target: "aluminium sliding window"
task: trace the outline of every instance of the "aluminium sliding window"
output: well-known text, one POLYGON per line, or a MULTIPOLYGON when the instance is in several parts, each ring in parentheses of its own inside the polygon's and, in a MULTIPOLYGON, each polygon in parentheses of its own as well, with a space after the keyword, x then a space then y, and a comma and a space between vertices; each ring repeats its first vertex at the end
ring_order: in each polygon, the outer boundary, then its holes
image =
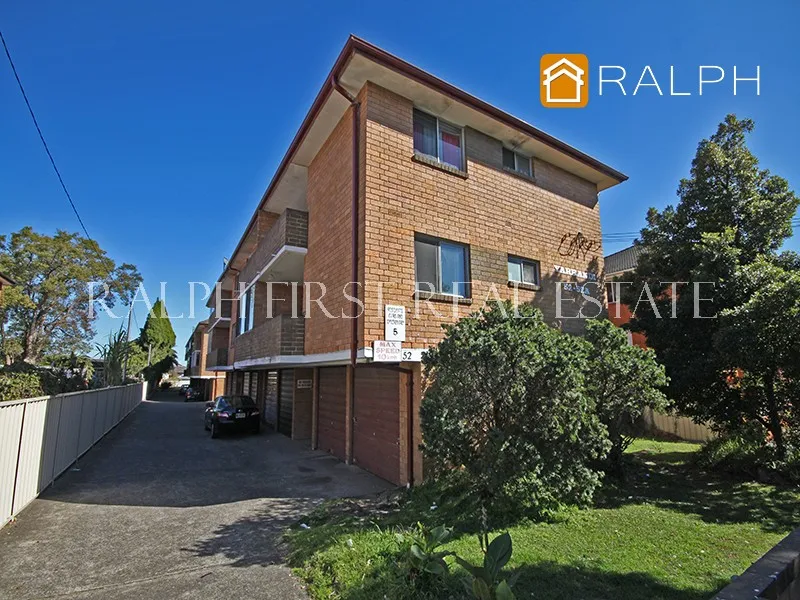
POLYGON ((465 171, 463 129, 414 108, 413 115, 413 128, 414 150, 419 153, 434 158, 440 162, 465 171))
POLYGON ((502 157, 503 167, 509 170, 531 177, 532 175, 532 161, 530 157, 524 155, 504 147, 502 150, 502 157))
POLYGON ((508 256, 508 278, 509 282, 521 283, 531 285, 539 285, 540 281, 540 265, 539 261, 525 259, 513 256, 508 256))
POLYGON ((416 289, 425 292, 431 292, 468 298, 471 294, 469 278, 469 249, 467 245, 422 235, 416 235, 415 240, 415 255, 416 289))

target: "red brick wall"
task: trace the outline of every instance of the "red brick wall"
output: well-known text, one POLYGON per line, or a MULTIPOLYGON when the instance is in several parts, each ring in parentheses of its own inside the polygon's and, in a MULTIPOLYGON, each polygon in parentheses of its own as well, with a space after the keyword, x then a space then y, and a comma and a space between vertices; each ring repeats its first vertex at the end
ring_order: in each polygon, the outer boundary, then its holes
MULTIPOLYGON (((577 280, 554 273, 554 265, 601 273, 604 259, 600 246, 583 257, 561 256, 559 248, 563 234, 580 232, 588 238, 600 241, 600 225, 596 186, 543 161, 534 160, 534 181, 502 170, 502 143, 476 131, 466 129, 467 173, 466 178, 414 160, 412 102, 369 82, 366 87, 365 243, 366 309, 366 340, 368 344, 384 335, 383 314, 378 302, 377 281, 384 281, 383 301, 413 308, 415 283, 414 233, 421 233, 468 244, 471 252, 472 305, 459 307, 461 316, 478 308, 489 295, 493 283, 500 298, 512 298, 507 282, 507 253, 541 261, 542 291, 519 291, 519 300, 541 307, 547 321, 557 325, 555 307, 556 281, 577 280)), ((407 326, 407 345, 425 348, 442 338, 441 322, 452 321, 452 303, 434 303, 435 308, 446 316, 436 318, 424 304, 417 319, 410 315, 407 326)), ((565 330, 582 331, 581 320, 563 319, 560 324, 565 330)), ((564 302, 564 313, 577 312, 576 304, 564 302)), ((564 291, 564 298, 581 297, 577 293, 564 291)), ((596 306, 588 305, 585 312, 594 315, 596 306)), ((602 299, 602 290, 597 288, 596 294, 602 299)))
MULTIPOLYGON (((323 353, 349 349, 351 320, 341 318, 343 309, 346 315, 350 315, 350 303, 344 298, 343 291, 347 283, 351 281, 351 247, 352 159, 352 108, 345 113, 308 168, 307 204, 308 208, 308 252, 305 259, 304 278, 306 282, 323 282, 327 290, 323 304, 336 319, 328 319, 316 303, 310 302, 305 331, 305 354, 323 353)), ((306 289, 310 299, 318 298, 322 291, 313 285, 306 289)))
MULTIPOLYGON (((619 327, 631 321, 631 312, 627 305, 617 302, 608 304, 608 315, 610 321, 619 327)), ((637 332, 631 332, 632 339, 632 343, 643 348, 647 347, 646 342, 646 338, 644 334, 637 332)))

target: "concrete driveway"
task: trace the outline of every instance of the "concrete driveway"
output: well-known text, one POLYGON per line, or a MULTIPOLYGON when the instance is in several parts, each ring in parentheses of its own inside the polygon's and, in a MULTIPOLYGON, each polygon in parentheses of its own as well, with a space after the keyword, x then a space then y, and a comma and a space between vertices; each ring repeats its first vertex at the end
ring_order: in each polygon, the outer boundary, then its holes
POLYGON ((306 598, 300 583, 281 562, 285 550, 280 539, 287 526, 323 498, 364 495, 387 489, 389 484, 365 472, 276 433, 233 435, 214 440, 202 428, 203 403, 183 403, 173 392, 141 405, 13 522, 0 530, 0 598, 17 600, 37 598, 126 599, 223 598, 227 600, 262 598, 306 598))

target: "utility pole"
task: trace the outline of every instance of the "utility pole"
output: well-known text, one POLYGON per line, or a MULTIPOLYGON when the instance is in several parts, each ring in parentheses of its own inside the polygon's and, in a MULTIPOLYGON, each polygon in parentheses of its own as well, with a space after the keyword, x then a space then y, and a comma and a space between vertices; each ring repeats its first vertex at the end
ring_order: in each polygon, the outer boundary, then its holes
POLYGON ((125 342, 125 354, 122 377, 122 383, 123 385, 127 377, 128 364, 129 346, 131 323, 133 307, 132 301, 129 310, 127 324, 127 328, 125 342))
POLYGON ((152 343, 148 344, 148 359, 147 364, 148 368, 151 364, 152 348, 152 343))

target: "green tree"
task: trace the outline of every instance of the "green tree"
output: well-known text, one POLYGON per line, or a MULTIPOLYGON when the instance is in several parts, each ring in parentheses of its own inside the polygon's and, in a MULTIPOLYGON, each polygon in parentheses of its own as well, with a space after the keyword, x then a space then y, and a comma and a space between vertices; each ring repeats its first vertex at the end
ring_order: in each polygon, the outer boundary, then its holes
POLYGON ((711 420, 721 426, 738 424, 743 413, 753 412, 742 404, 748 402, 730 383, 729 362, 722 357, 715 342, 721 321, 716 315, 743 302, 742 291, 735 285, 736 271, 761 259, 773 261, 782 242, 792 234, 791 219, 800 201, 784 180, 759 167, 758 160, 746 146, 746 135, 754 129, 753 121, 729 115, 709 139, 701 141, 691 167, 690 177, 679 182, 677 207, 669 206, 660 212, 651 207, 639 242, 643 250, 636 269, 622 288, 623 300, 635 313, 631 328, 646 334, 649 346, 654 348, 669 377, 668 395, 681 411, 700 420, 711 420), (645 284, 653 295, 652 305, 643 292, 645 284))
POLYGON ((496 303, 447 327, 443 341, 424 355, 425 372, 429 382, 420 410, 424 449, 435 475, 463 466, 473 495, 485 509, 497 501, 518 503, 521 499, 539 511, 548 511, 563 503, 588 503, 602 476, 590 466, 606 454, 609 445, 605 428, 600 422, 584 385, 586 366, 584 342, 550 327, 544 322, 541 312, 527 305, 520 306, 518 316, 510 303, 496 303))
POLYGON ((720 326, 714 341, 720 359, 741 399, 738 403, 737 419, 760 423, 772 435, 779 460, 785 458, 784 427, 790 424, 800 428, 800 398, 797 394, 800 381, 800 270, 786 263, 797 262, 795 257, 786 257, 780 262, 761 259, 739 269, 733 282, 747 299, 733 308, 721 311, 720 326))
POLYGON ((585 377, 587 392, 594 400, 599 418, 608 430, 611 447, 607 460, 611 471, 621 473, 623 453, 633 440, 635 424, 647 408, 662 410, 667 407, 667 400, 662 390, 667 383, 664 367, 657 362, 653 351, 629 344, 625 332, 607 320, 586 320, 585 339, 587 343, 587 369, 585 377))
POLYGON ((16 281, 17 285, 5 290, 2 312, 2 341, 4 349, 13 353, 13 358, 36 364, 46 353, 53 354, 85 353, 95 332, 93 326, 98 314, 95 302, 101 298, 109 308, 132 297, 134 291, 142 279, 135 267, 129 264, 117 265, 95 241, 84 238, 77 234, 59 230, 52 236, 35 233, 31 227, 25 227, 9 236, 0 236, 0 270, 16 281), (107 296, 103 284, 110 290, 107 296))
POLYGON ((163 375, 168 372, 178 362, 173 348, 176 342, 176 336, 163 301, 157 299, 150 311, 138 339, 138 343, 142 350, 147 353, 150 358, 148 366, 144 370, 146 379, 153 385, 158 383, 163 375))

